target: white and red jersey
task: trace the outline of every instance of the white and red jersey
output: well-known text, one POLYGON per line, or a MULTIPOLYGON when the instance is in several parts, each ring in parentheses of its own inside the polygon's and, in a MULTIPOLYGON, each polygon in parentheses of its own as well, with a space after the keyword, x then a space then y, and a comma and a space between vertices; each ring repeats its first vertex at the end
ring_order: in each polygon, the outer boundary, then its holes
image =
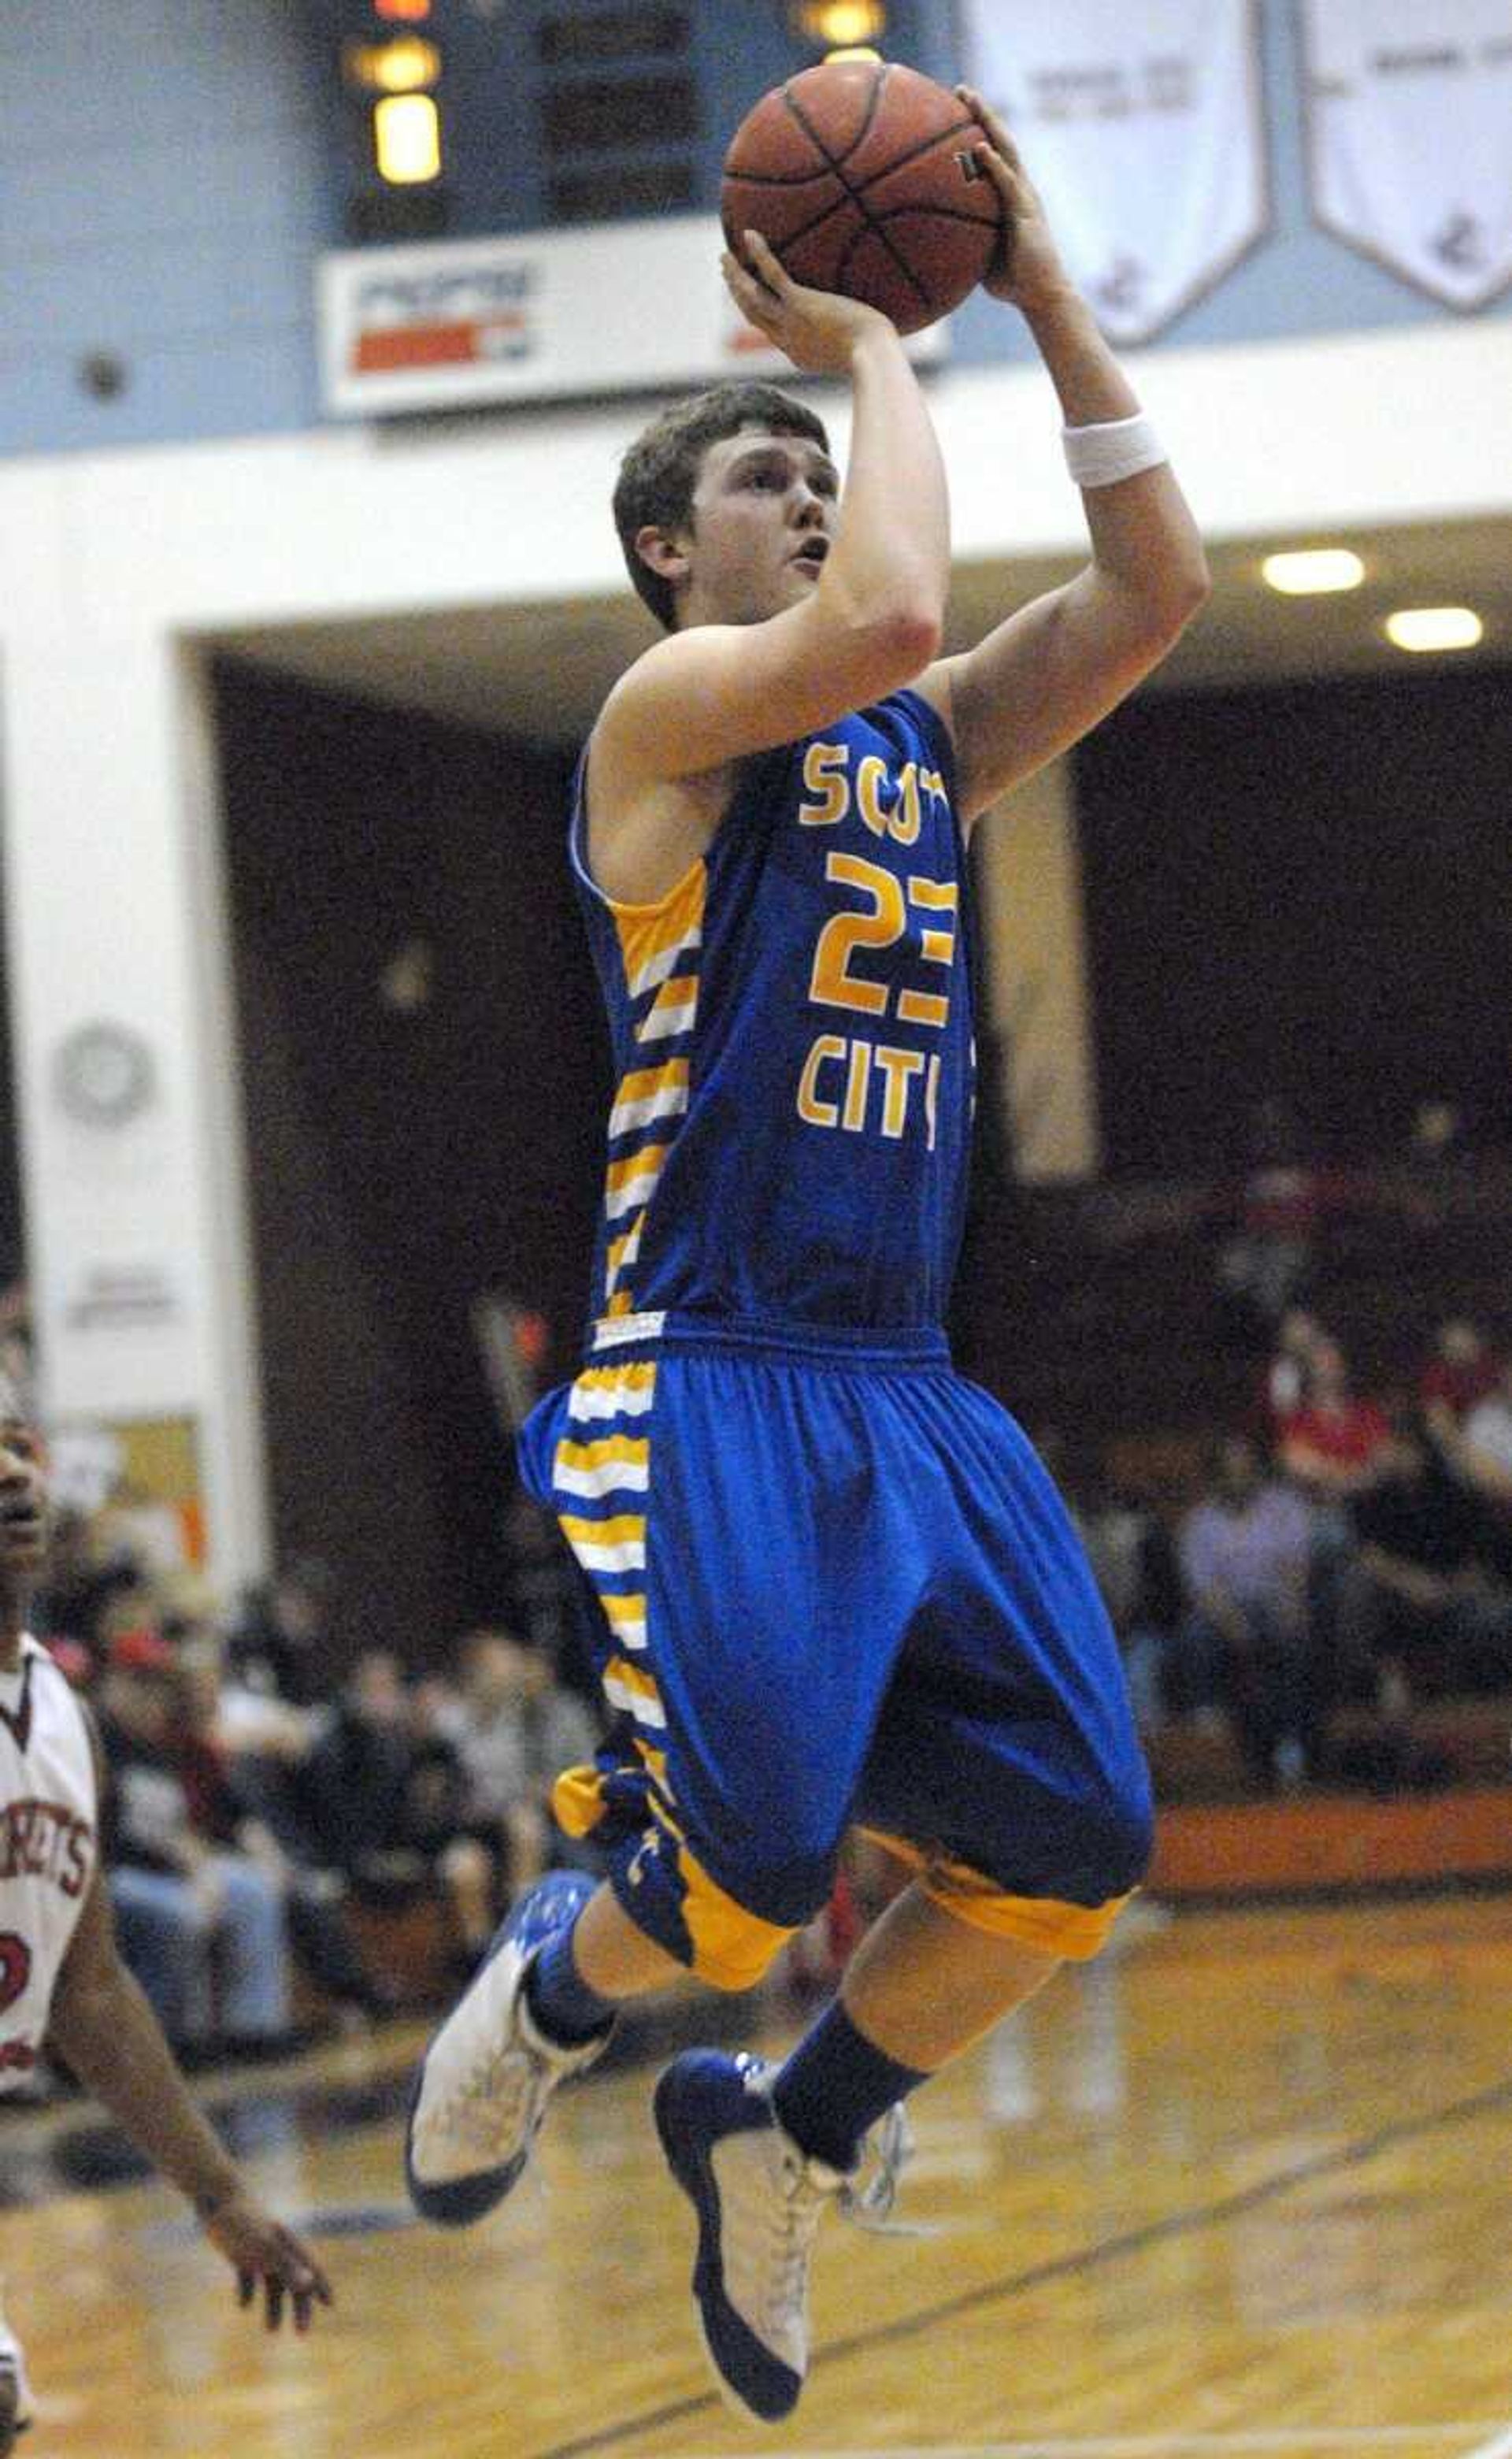
POLYGON ((0 1671, 0 2092, 15 2089, 35 2067, 48 2030, 53 1989, 94 1872, 97 1854, 98 1806, 94 1759, 84 1712, 63 1672, 45 1650, 26 1635, 18 1669, 0 1671))

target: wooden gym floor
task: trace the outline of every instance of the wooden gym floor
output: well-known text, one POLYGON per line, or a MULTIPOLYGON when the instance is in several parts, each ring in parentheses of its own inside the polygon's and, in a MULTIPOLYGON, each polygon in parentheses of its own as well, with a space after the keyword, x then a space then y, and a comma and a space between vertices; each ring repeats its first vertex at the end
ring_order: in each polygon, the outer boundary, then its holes
POLYGON ((555 2107, 536 2177, 480 2229, 448 2237, 410 2223, 398 2167, 403 2078, 421 2035, 410 2027, 206 2091, 267 2196, 320 2235, 341 2302, 305 2343, 267 2339, 236 2310, 221 2272, 160 2186, 99 2181, 103 2139, 88 2108, 10 2112, 0 2123, 0 2267, 40 2398, 31 2459, 708 2459, 760 2449, 892 2459, 1512 2459, 1512 1898, 1321 1910, 1186 1915, 1071 1979, 914 2102, 918 2147, 900 2215, 937 2233, 886 2240, 828 2224, 816 2265, 815 2367, 796 2420, 766 2433, 730 2416, 709 2388, 685 2300, 690 2217, 652 2149, 648 2066, 623 2066, 577 2089, 555 2107))

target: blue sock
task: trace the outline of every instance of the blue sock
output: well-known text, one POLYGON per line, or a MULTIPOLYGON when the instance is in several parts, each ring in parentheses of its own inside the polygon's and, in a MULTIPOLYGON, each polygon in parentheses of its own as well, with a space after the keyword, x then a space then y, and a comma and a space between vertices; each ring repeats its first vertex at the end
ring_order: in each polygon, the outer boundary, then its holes
POLYGON ((525 1998, 533 2019, 549 2039, 572 2047, 606 2029, 617 2012, 616 2003, 600 1997, 580 1978, 572 1950, 575 1923, 550 1935, 534 1959, 525 1980, 525 1998))
POLYGON ((838 1996, 788 2056, 775 2078, 771 2098, 780 2123, 804 2153, 844 2172, 854 2166, 865 2133, 888 2110, 925 2078, 925 2072, 894 2061, 855 2028, 838 1996))

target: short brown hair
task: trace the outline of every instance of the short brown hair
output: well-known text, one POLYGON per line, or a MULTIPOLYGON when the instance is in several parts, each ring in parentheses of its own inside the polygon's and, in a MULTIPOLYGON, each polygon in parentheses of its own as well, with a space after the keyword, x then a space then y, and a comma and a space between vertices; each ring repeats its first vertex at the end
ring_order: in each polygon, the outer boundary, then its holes
POLYGON ((645 525, 671 530, 688 521, 702 460, 709 446, 756 424, 778 433, 800 435, 830 451, 827 431, 816 412, 767 384, 747 381, 722 385, 680 402, 660 414, 624 453, 613 500, 614 515, 628 573, 637 592, 663 628, 673 628, 676 597, 669 581, 650 569, 636 549, 635 538, 645 525))

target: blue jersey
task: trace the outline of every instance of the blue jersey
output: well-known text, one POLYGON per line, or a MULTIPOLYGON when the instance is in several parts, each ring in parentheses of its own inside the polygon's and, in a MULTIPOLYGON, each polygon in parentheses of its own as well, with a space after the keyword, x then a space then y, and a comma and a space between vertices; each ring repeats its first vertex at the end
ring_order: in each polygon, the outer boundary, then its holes
POLYGON ((917 693, 906 691, 746 764, 711 848, 659 904, 627 906, 605 897, 589 877, 581 769, 575 792, 572 852, 608 1014, 617 1079, 592 1310, 601 1345, 682 1326, 823 1327, 874 1333, 928 1331, 941 1322, 959 1247, 968 1168, 974 1067, 963 842, 953 806, 952 745, 941 718, 917 693))

